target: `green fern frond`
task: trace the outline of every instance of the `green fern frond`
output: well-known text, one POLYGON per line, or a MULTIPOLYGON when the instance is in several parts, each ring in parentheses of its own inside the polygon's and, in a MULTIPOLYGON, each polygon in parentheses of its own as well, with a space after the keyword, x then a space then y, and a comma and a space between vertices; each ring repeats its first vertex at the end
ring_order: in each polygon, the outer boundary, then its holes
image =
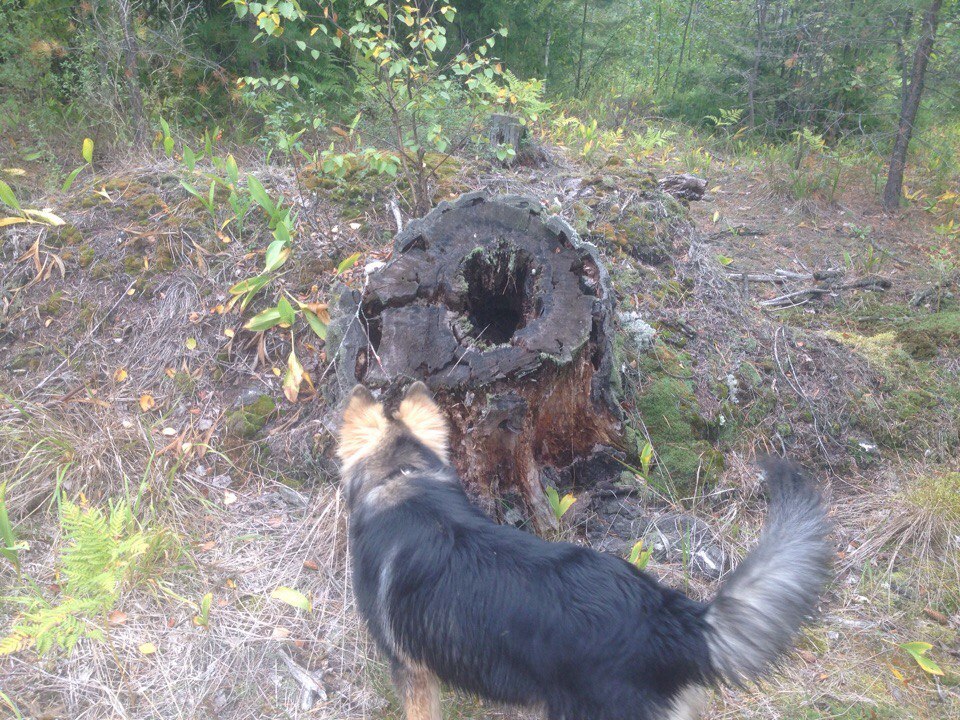
POLYGON ((128 503, 123 500, 109 503, 107 509, 83 508, 67 500, 62 503, 60 520, 63 533, 63 544, 60 555, 61 598, 54 604, 39 596, 12 598, 26 606, 15 621, 9 635, 0 641, 0 656, 31 648, 40 656, 57 649, 69 653, 81 639, 102 640, 105 635, 102 618, 116 605, 124 591, 157 570, 157 564, 167 553, 176 549, 175 536, 163 529, 143 529, 128 503))

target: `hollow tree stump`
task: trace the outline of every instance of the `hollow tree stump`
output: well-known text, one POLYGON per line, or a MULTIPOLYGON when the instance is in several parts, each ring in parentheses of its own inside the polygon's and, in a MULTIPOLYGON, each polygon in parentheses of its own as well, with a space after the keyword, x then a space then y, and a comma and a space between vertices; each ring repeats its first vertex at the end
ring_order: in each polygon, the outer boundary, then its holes
POLYGON ((357 382, 385 390, 387 400, 409 381, 421 379, 431 388, 450 419, 452 458, 468 490, 490 514, 502 517, 505 503, 515 502, 540 531, 557 524, 543 491, 542 469, 565 467, 617 435, 619 412, 611 394, 613 294, 595 246, 581 241, 569 225, 558 217, 544 218, 538 201, 514 195, 492 199, 478 192, 441 204, 396 237, 391 261, 370 274, 363 290, 343 292, 328 340, 330 348, 339 347, 337 363, 342 390, 357 382))

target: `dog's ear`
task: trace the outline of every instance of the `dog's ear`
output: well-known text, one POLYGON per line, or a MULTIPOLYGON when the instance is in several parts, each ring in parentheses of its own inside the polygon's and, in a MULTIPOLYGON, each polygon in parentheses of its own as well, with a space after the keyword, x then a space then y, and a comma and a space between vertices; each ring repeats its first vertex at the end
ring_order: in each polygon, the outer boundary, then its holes
POLYGON ((395 417, 403 423, 419 441, 436 453, 443 461, 447 462, 449 432, 446 418, 432 397, 428 388, 424 383, 417 381, 408 388, 396 413, 395 417))
POLYGON ((365 387, 358 385, 353 389, 344 413, 337 451, 338 456, 345 467, 353 464, 367 456, 377 447, 387 430, 389 425, 381 405, 365 387))

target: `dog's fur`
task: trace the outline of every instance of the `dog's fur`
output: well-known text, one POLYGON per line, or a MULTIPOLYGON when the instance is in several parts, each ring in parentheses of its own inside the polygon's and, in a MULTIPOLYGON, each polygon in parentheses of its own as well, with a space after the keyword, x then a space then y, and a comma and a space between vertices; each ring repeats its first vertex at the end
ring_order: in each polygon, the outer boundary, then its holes
POLYGON ((494 701, 545 708, 549 720, 694 720, 705 706, 708 686, 724 683, 742 684, 764 675, 789 651, 794 634, 816 609, 819 595, 829 576, 832 553, 825 511, 815 487, 793 465, 777 460, 765 466, 770 498, 769 517, 758 545, 738 567, 711 603, 700 603, 660 584, 622 559, 571 544, 547 542, 514 528, 495 524, 470 503, 448 462, 447 422, 422 383, 412 385, 393 417, 360 385, 354 391, 345 412, 339 447, 343 482, 351 514, 350 537, 355 590, 362 613, 378 646, 390 660, 395 684, 409 720, 440 720, 439 681, 494 701))

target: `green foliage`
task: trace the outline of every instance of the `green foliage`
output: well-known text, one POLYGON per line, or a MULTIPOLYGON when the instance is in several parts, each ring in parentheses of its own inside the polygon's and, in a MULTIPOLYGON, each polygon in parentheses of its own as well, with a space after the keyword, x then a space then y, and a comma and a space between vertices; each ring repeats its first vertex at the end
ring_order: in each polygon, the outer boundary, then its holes
POLYGON ((899 647, 910 655, 924 672, 932 675, 941 676, 945 674, 937 663, 925 655, 934 645, 924 642, 910 642, 900 644, 899 647))
POLYGON ((631 550, 628 561, 640 570, 644 570, 647 566, 652 556, 652 549, 643 550, 644 542, 642 539, 635 543, 631 550))
POLYGON ((28 545, 17 541, 15 533, 7 511, 6 498, 5 499, 7 483, 0 483, 0 555, 12 563, 18 574, 20 573, 19 551, 28 549, 28 545))
MULTIPOLYGON (((453 6, 415 6, 365 0, 363 4, 351 4, 341 12, 336 2, 320 1, 321 17, 311 17, 299 3, 282 0, 255 2, 231 0, 239 16, 253 15, 261 37, 279 40, 291 27, 310 28, 309 36, 322 35, 346 54, 357 84, 356 89, 362 107, 371 117, 386 116, 380 141, 389 145, 392 155, 370 148, 338 152, 332 144, 320 157, 322 170, 340 178, 359 161, 374 171, 391 175, 400 171, 410 192, 411 205, 418 214, 424 214, 433 203, 429 185, 438 168, 424 162, 429 153, 446 154, 466 143, 475 120, 496 106, 521 106, 528 116, 538 112, 537 88, 514 77, 501 84, 502 66, 488 53, 495 43, 492 35, 479 40, 471 52, 447 53, 447 26, 455 20, 457 11, 453 6)), ((285 73, 269 77, 244 76, 240 82, 254 92, 267 89, 273 92, 299 87, 300 77, 285 73)), ((304 39, 293 43, 298 52, 312 56, 317 50, 304 39)))
POLYGON ((156 574, 163 559, 176 550, 178 541, 167 530, 143 528, 126 501, 110 502, 105 509, 83 507, 64 499, 60 504, 60 521, 63 537, 59 557, 59 593, 55 601, 49 600, 35 588, 34 594, 25 594, 11 599, 24 608, 14 621, 10 633, 0 641, 0 656, 30 648, 38 655, 45 655, 58 649, 69 653, 81 639, 103 640, 106 632, 105 617, 119 602, 124 592, 156 574))
POLYGON ((561 498, 556 489, 551 486, 546 486, 545 491, 548 501, 558 523, 568 511, 572 505, 576 502, 576 498, 571 494, 567 494, 561 498))

